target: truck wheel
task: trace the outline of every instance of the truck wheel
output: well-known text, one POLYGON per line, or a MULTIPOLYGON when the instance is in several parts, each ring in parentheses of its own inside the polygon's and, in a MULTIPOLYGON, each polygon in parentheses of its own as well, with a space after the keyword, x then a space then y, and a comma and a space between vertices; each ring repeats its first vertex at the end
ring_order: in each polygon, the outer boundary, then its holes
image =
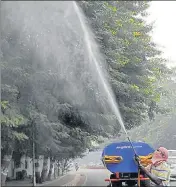
POLYGON ((149 187, 150 185, 150 180, 144 180, 146 181, 141 181, 141 187, 149 187))
POLYGON ((122 187, 122 183, 120 182, 112 182, 111 187, 122 187))
MULTIPOLYGON (((141 187, 147 187, 151 186, 150 183, 150 179, 146 180, 141 181, 141 187)), ((146 177, 148 176, 144 175, 145 178, 148 178, 146 177)))
MULTIPOLYGON (((122 187, 122 182, 118 181, 114 181, 116 182, 111 182, 111 187, 122 187)), ((116 175, 115 174, 111 174, 110 179, 116 179, 116 175)))
POLYGON ((126 184, 127 186, 132 187, 136 186, 136 181, 127 181, 126 184))

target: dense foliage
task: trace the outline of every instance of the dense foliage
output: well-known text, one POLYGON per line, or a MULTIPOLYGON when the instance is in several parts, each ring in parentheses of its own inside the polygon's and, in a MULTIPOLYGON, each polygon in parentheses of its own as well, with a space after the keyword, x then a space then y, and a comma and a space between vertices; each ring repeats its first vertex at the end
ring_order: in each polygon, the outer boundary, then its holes
POLYGON ((148 117, 152 120, 156 111, 162 90, 158 82, 160 82, 166 77, 169 72, 167 68, 163 65, 164 59, 159 58, 158 56, 161 52, 157 50, 157 49, 151 38, 150 33, 152 29, 152 25, 147 25, 143 18, 147 15, 146 11, 149 6, 149 2, 137 1, 110 2, 112 1, 105 2, 101 1, 102 2, 84 2, 80 4, 88 18, 88 20, 96 34, 97 40, 100 44, 102 53, 105 54, 109 72, 111 84, 120 107, 121 112, 127 128, 130 129, 135 126, 141 125, 142 122, 148 117))
POLYGON ((130 131, 131 137, 135 140, 143 140, 151 144, 156 147, 161 146, 161 145, 166 147, 169 149, 175 149, 175 137, 176 139, 175 132, 175 126, 176 112, 175 107, 176 109, 176 85, 175 81, 176 75, 174 72, 176 72, 174 68, 173 70, 172 79, 166 79, 166 80, 162 82, 162 85, 165 89, 165 93, 162 94, 161 99, 159 106, 165 109, 162 113, 158 113, 155 120, 151 122, 147 122, 145 123, 137 129, 135 128, 130 131))

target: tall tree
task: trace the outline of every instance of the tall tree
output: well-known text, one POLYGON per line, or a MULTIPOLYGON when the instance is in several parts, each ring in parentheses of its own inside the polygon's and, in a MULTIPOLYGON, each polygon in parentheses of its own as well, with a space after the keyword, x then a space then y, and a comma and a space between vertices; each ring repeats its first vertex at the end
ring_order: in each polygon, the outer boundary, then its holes
POLYGON ((147 16, 146 10, 149 6, 149 2, 137 1, 119 1, 117 2, 107 1, 105 2, 80 2, 80 4, 87 16, 88 20, 96 34, 96 38, 103 54, 105 54, 108 66, 108 70, 110 75, 109 80, 112 86, 122 114, 125 124, 128 129, 141 124, 143 120, 147 119, 148 117, 152 120, 154 116, 154 112, 156 109, 157 103, 160 97, 161 91, 156 83, 167 71, 167 69, 164 64, 164 60, 157 57, 162 53, 156 48, 156 46, 151 39, 150 32, 152 29, 152 25, 147 25, 143 18, 147 16))

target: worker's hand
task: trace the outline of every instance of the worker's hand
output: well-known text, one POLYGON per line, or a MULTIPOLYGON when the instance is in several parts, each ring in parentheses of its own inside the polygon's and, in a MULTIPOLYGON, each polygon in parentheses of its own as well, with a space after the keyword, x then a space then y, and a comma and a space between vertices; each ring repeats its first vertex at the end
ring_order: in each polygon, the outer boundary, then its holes
POLYGON ((143 167, 140 162, 140 159, 138 155, 135 155, 135 160, 137 164, 139 169, 143 169, 143 167))
POLYGON ((135 161, 139 164, 140 164, 140 160, 139 156, 135 154, 135 161))
POLYGON ((139 156, 135 154, 135 160, 139 168, 143 166, 141 165, 139 156))

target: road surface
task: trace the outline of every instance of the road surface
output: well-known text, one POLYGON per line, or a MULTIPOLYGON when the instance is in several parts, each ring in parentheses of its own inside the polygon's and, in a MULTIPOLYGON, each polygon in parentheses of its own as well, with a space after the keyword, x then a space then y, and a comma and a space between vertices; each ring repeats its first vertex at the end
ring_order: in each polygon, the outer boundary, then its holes
MULTIPOLYGON (((78 173, 81 173, 85 175, 85 177, 86 175, 85 180, 81 186, 107 186, 108 184, 108 182, 105 182, 104 179, 109 177, 109 173, 110 174, 107 170, 103 169, 82 169, 78 171, 80 172, 78 173)), ((176 181, 172 181, 171 184, 171 186, 176 186, 176 181)))
POLYGON ((86 176, 86 178, 83 184, 81 185, 84 186, 107 186, 108 182, 105 182, 104 180, 105 178, 109 178, 109 174, 110 174, 107 170, 103 169, 86 169, 78 171, 86 176))
MULTIPOLYGON (((104 187, 108 185, 108 184, 109 183, 104 181, 105 178, 109 178, 110 172, 105 169, 80 169, 76 172, 72 172, 58 179, 53 181, 49 181, 40 185, 36 185, 39 187, 50 186, 89 186, 100 186, 104 187), (75 179, 75 178, 77 178, 76 182, 75 179)), ((27 183, 23 183, 23 181, 11 181, 6 184, 6 186, 32 186, 32 185, 31 181, 27 183)), ((171 186, 176 186, 176 180, 175 182, 171 182, 171 186)))

